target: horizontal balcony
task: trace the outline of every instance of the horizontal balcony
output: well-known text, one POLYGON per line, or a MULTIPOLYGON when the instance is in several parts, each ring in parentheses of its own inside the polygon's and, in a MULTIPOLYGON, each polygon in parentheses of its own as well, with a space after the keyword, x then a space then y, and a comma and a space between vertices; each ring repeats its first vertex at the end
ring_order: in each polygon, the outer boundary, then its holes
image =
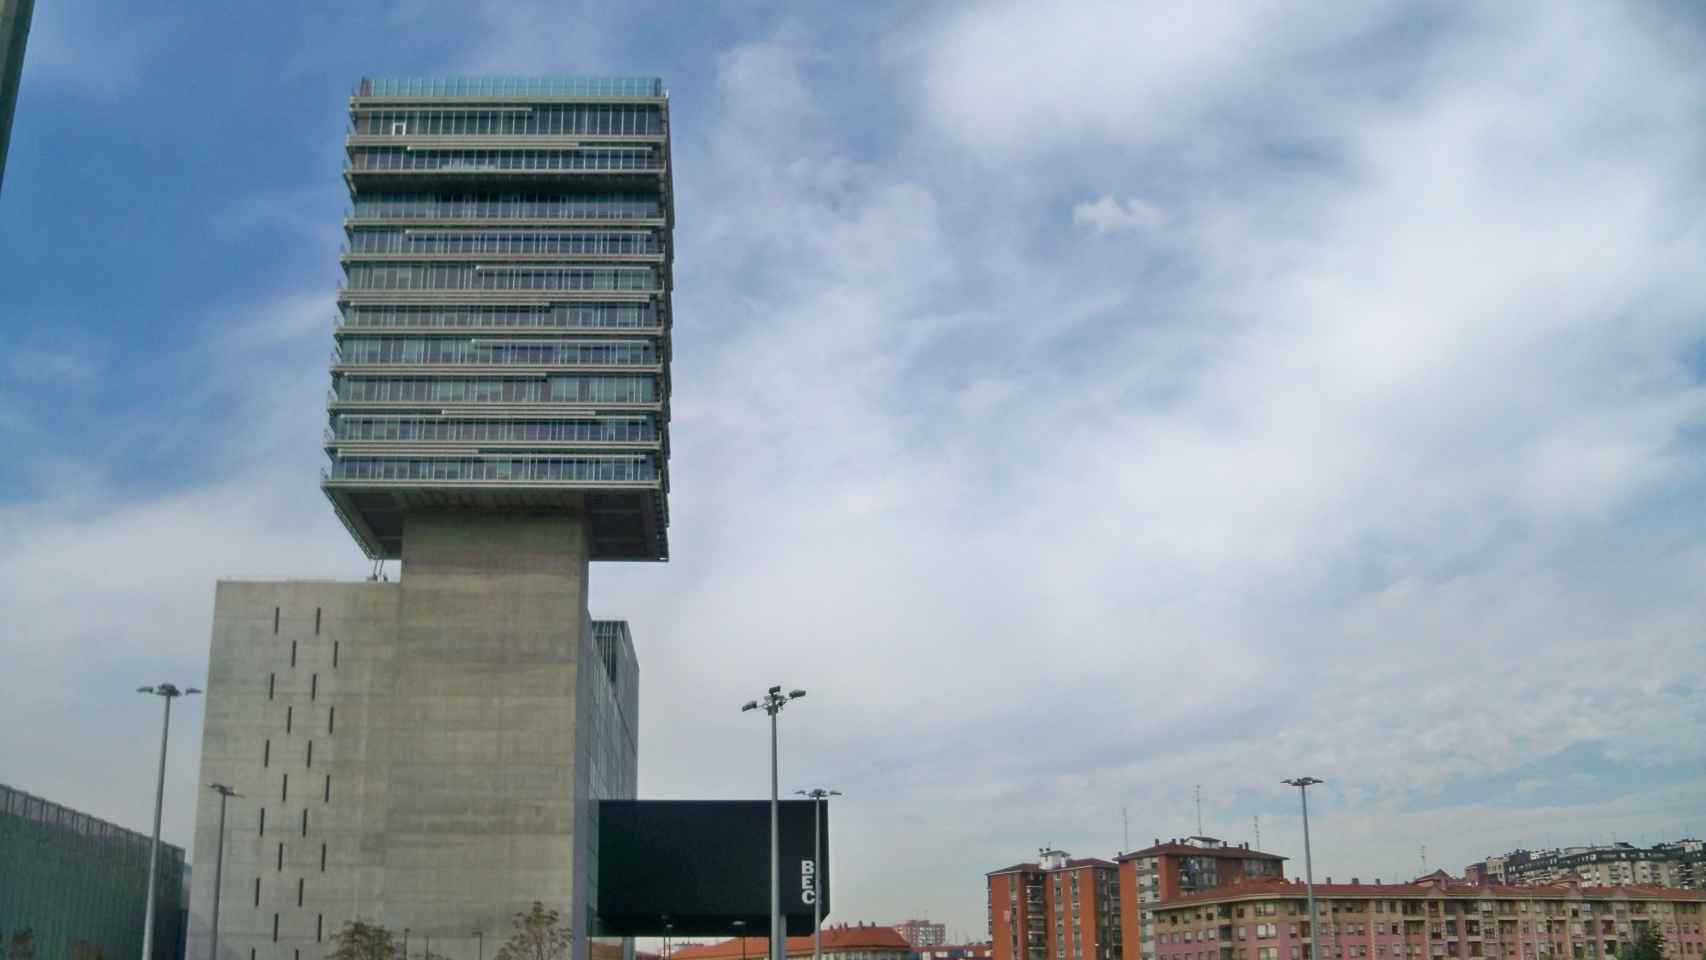
POLYGON ((436 336, 467 332, 481 336, 599 335, 624 337, 662 335, 666 330, 659 317, 668 315, 664 305, 647 302, 564 302, 527 305, 352 306, 334 315, 335 337, 366 336, 379 332, 400 334, 420 330, 436 336))
POLYGON ((362 263, 381 263, 457 261, 465 262, 472 256, 484 261, 500 263, 538 263, 559 266, 621 264, 665 265, 669 259, 663 251, 625 253, 570 253, 548 252, 454 252, 410 251, 388 252, 353 252, 345 247, 340 249, 339 260, 346 265, 362 263))
POLYGON ((499 133, 422 134, 408 133, 351 133, 345 137, 346 149, 368 148, 513 150, 570 149, 586 146, 662 145, 668 141, 668 134, 660 132, 559 134, 499 133))
POLYGON ((568 102, 635 101, 664 102, 668 93, 659 77, 545 77, 475 76, 470 77, 384 77, 362 78, 352 95, 352 101, 396 101, 449 100, 460 102, 473 99, 537 101, 560 100, 568 102))
POLYGON ((469 289, 457 290, 360 289, 340 286, 335 294, 339 304, 393 306, 460 306, 505 305, 547 307, 562 303, 587 302, 618 302, 645 303, 667 295, 667 291, 660 288, 648 290, 502 290, 469 289))

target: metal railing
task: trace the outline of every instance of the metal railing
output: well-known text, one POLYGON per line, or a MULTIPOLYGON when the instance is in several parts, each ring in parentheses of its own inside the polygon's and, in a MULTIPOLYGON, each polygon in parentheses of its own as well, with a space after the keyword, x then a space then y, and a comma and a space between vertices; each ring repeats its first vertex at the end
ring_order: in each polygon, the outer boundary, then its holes
POLYGON ((414 77, 363 77, 355 89, 355 96, 421 97, 426 96, 482 97, 517 96, 661 97, 666 94, 662 79, 657 77, 544 76, 538 77, 484 76, 414 77))

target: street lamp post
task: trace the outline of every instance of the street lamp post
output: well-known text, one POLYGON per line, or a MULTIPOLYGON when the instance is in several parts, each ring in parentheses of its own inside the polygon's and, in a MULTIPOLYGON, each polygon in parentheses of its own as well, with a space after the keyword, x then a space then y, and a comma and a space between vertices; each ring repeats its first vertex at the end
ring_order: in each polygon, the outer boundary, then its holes
POLYGON ((160 696, 164 702, 164 711, 153 831, 150 849, 149 866, 142 951, 142 960, 151 960, 153 952, 156 876, 163 798, 171 704, 174 698, 201 693, 199 689, 191 687, 180 690, 172 683, 137 688, 137 692, 160 696))
POLYGON ((841 795, 839 791, 816 788, 809 791, 797 790, 796 794, 808 797, 814 801, 814 848, 813 871, 813 896, 814 918, 813 935, 814 939, 813 954, 814 960, 821 960, 821 881, 823 869, 821 857, 821 813, 822 805, 828 797, 841 795))
POLYGON ((746 921, 742 920, 735 920, 733 923, 740 941, 741 956, 741 960, 746 960, 746 947, 744 929, 746 925, 746 921))
POLYGON ((222 887, 223 846, 225 837, 226 807, 228 799, 242 797, 232 788, 226 784, 215 783, 208 786, 221 796, 215 871, 212 913, 210 959, 217 960, 218 954, 220 915, 220 906, 222 887))
POLYGON ((783 695, 781 686, 772 686, 761 699, 750 701, 742 706, 742 712, 762 709, 769 715, 771 723, 771 801, 770 840, 771 908, 769 953, 772 960, 786 960, 785 946, 782 942, 782 929, 780 905, 778 797, 777 716, 788 703, 807 694, 800 688, 783 695))
POLYGON ((1281 782, 1299 788, 1300 794, 1305 846, 1307 908, 1310 926, 1311 960, 1320 960, 1320 953, 1318 945, 1318 925, 1313 894, 1312 863, 1308 818, 1307 795, 1307 787, 1325 782, 1316 778, 1307 776, 1288 779, 1281 782))

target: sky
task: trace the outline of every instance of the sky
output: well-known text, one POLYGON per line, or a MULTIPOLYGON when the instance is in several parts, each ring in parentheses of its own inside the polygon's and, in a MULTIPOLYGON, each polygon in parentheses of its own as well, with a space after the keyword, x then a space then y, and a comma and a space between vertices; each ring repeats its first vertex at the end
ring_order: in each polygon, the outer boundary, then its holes
MULTIPOLYGON (((141 830, 151 818, 160 708, 137 685, 203 681, 216 579, 365 576, 368 566, 317 490, 340 230, 347 97, 363 74, 659 74, 669 85, 677 198, 670 562, 593 568, 592 615, 631 621, 641 666, 640 792, 646 798, 760 797, 769 771, 764 723, 737 707, 774 683, 811 691, 781 716, 782 788, 833 787, 834 920, 940 919, 955 938, 985 935, 983 874, 1052 846, 1096 857, 1199 831, 1207 833, 1302 860, 1297 797, 1281 778, 1309 774, 1316 875, 1394 880, 1516 848, 1706 836, 1706 178, 1706 16, 1692 3, 874 3, 583 4, 526 0, 183 5, 70 0, 38 4, 0 203, 0 640, 0 781, 141 830)), ((163 824, 167 841, 190 840, 202 713, 193 698, 175 710, 163 824)))

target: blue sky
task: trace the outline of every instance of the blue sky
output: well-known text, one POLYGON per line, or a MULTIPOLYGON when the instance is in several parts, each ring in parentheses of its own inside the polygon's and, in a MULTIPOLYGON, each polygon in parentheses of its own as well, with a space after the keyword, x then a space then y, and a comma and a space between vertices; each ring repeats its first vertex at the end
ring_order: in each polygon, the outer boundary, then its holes
MULTIPOLYGON (((128 692, 141 683, 202 677, 216 577, 361 577, 366 566, 315 489, 340 231, 345 98, 363 73, 658 73, 671 87, 678 201, 672 562, 595 570, 594 615, 632 620, 642 665, 641 792, 656 797, 754 795, 765 777, 763 732, 733 708, 772 681, 813 691, 785 720, 785 783, 843 789, 836 817, 838 917, 877 921, 924 913, 981 936, 984 872, 1052 843, 1089 856, 1118 851, 1125 807, 1134 845, 1195 830, 1192 787, 1201 783, 1208 832, 1302 854, 1287 775, 1324 776, 1315 853, 1324 874, 1392 877, 1466 862, 1517 846, 1706 834, 1706 526, 1703 521, 1706 89, 1706 20, 1687 4, 1129 4, 573 4, 563 3, 231 4, 179 10, 89 0, 38 6, 0 206, 0 444, 0 601, 11 668, 0 674, 0 770, 7 782, 136 827, 149 817, 155 705, 128 692)), ((174 734, 166 834, 188 839, 200 714, 191 703, 174 734)))

